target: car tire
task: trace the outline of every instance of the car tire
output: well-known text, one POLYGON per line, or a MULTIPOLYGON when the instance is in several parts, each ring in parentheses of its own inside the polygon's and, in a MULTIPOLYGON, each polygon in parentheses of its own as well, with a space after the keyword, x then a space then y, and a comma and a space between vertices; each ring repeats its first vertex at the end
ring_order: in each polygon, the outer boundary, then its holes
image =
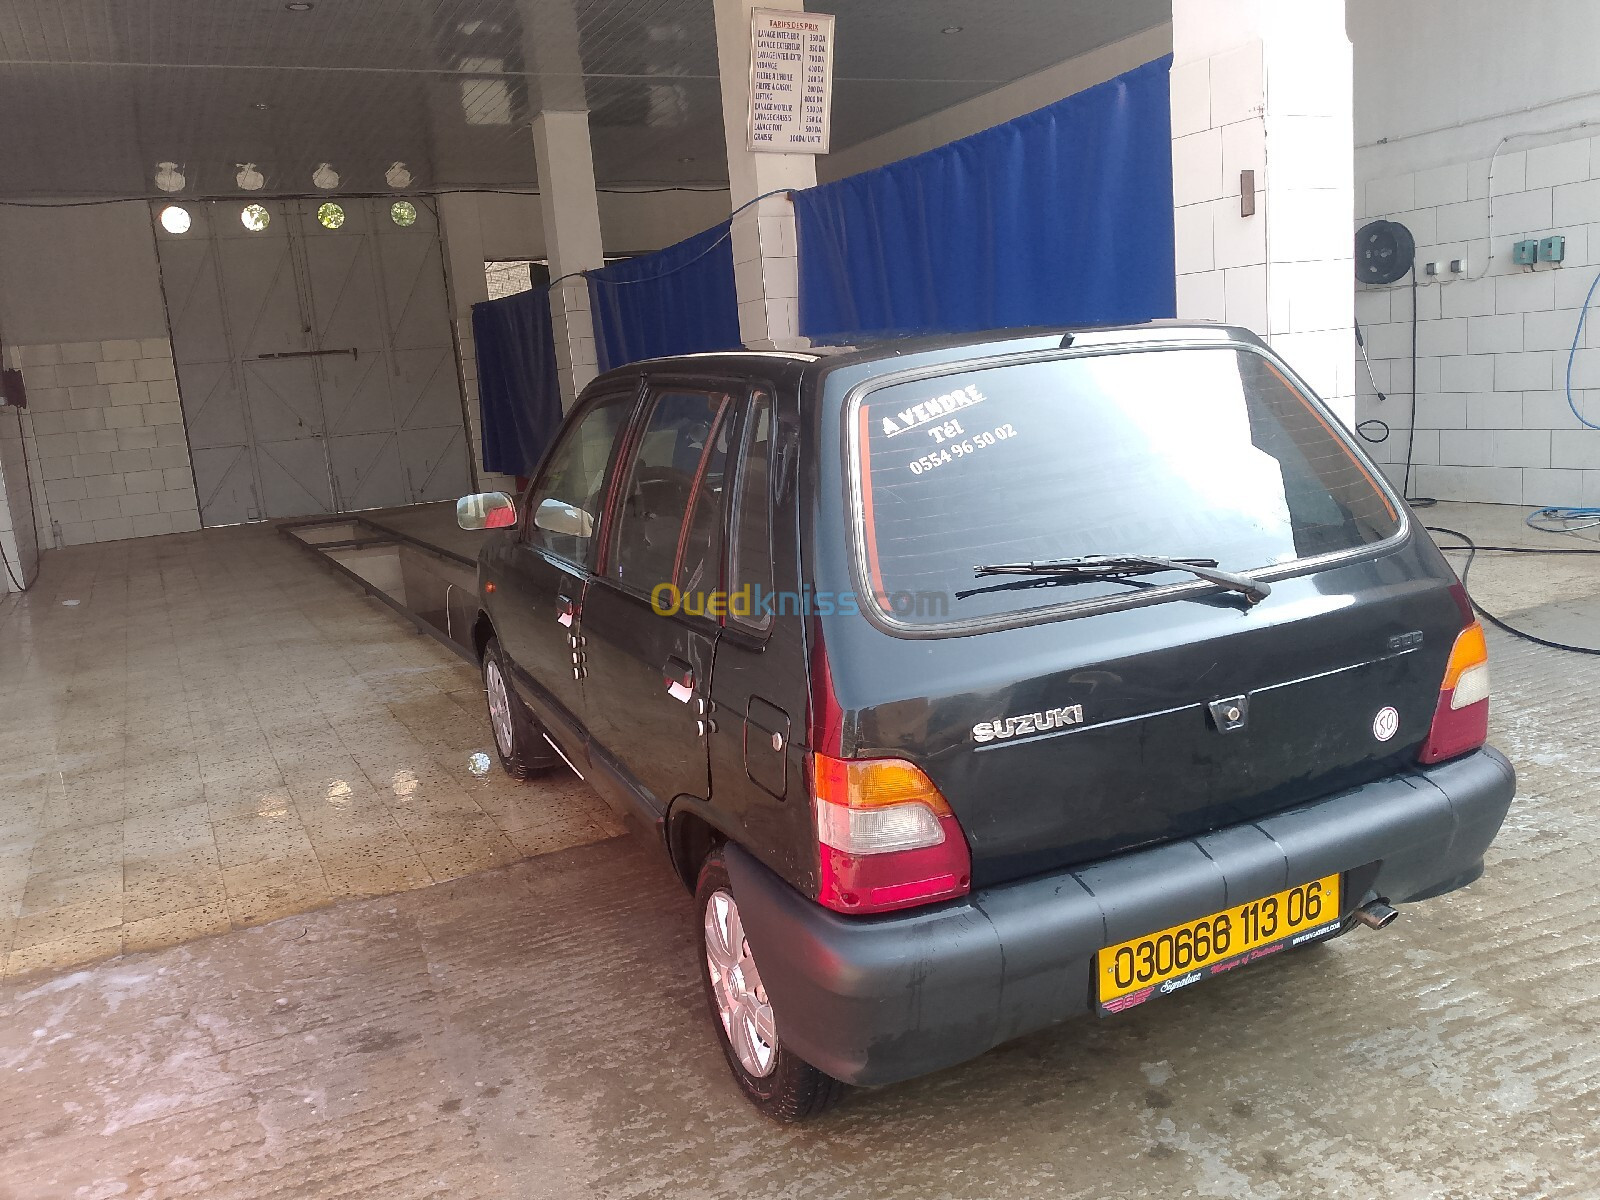
POLYGON ((484 648, 482 671, 492 736, 502 768, 512 779, 525 780, 550 770, 559 760, 543 737, 540 729, 511 685, 505 658, 497 639, 491 637, 484 648))
POLYGON ((725 1058, 742 1092, 759 1111, 777 1122, 792 1123, 815 1117, 839 1100, 847 1086, 798 1057, 783 1044, 742 927, 721 849, 713 851, 702 865, 696 891, 701 941, 702 979, 714 1029, 725 1058))

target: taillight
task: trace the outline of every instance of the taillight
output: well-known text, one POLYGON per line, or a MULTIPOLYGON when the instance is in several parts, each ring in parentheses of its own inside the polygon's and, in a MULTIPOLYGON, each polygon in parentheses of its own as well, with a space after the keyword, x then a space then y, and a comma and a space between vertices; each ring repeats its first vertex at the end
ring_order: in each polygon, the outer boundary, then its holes
POLYGON ((1424 765, 1440 762, 1480 748, 1487 741, 1490 686, 1487 647, 1483 627, 1475 619, 1457 635, 1450 655, 1430 731, 1418 756, 1424 765))
POLYGON ((876 913, 931 903, 964 895, 970 889, 970 855, 963 831, 942 795, 918 766, 899 759, 846 760, 815 752, 812 757, 812 790, 821 869, 818 901, 834 911, 857 914, 876 913))

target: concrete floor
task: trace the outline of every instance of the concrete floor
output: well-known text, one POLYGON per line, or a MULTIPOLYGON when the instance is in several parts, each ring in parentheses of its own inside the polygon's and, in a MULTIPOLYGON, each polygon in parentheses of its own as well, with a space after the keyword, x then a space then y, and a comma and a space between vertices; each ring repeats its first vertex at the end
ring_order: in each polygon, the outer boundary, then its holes
POLYGON ((0 611, 0 966, 9 978, 267 921, 342 899, 418 887, 621 832, 607 809, 570 773, 523 787, 492 766, 492 743, 475 669, 421 635, 269 527, 259 526, 79 547, 51 553, 36 587, 0 611))
MULTIPOLYGON (((1600 979, 1593 872, 1600 839, 1600 766, 1592 754, 1600 660, 1559 654, 1491 633, 1495 675, 1494 739, 1519 766, 1521 795, 1479 884, 1408 910, 1386 933, 1363 932, 1214 981, 1108 1021, 1084 1019, 1004 1047, 973 1063, 891 1089, 855 1093, 818 1123, 797 1129, 767 1125, 738 1098, 713 1040, 698 986, 691 905, 660 860, 626 839, 605 840, 403 894, 358 901, 69 973, 0 985, 0 1197, 345 1196, 990 1198, 995 1197, 1383 1197, 1398 1200, 1600 1196, 1600 979)), ((1475 589, 1506 616, 1575 594, 1600 595, 1598 560, 1480 559, 1475 589)), ((1521 512, 1439 507, 1424 517, 1495 540, 1517 536, 1521 512)))

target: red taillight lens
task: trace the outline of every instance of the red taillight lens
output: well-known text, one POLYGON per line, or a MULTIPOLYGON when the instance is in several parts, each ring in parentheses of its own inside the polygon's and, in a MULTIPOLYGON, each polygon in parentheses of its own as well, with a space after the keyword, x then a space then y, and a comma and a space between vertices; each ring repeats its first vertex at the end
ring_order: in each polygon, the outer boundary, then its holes
POLYGON ((1429 734, 1419 754, 1419 760, 1425 765, 1440 762, 1480 748, 1487 740, 1490 683, 1486 639, 1481 625, 1475 620, 1458 635, 1452 649, 1429 734))
POLYGON ((855 914, 877 913, 931 903, 964 895, 970 888, 970 854, 963 831, 941 794, 919 767, 899 759, 844 760, 815 752, 812 757, 812 792, 820 859, 819 902, 836 911, 855 914))

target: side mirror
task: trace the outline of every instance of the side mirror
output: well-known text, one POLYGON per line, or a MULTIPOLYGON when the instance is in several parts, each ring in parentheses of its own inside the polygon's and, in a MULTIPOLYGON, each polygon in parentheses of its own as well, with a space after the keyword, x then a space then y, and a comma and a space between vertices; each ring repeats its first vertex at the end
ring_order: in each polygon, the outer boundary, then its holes
POLYGON ((460 529, 472 531, 513 527, 517 522, 517 514, 514 499, 502 492, 492 492, 465 496, 458 501, 456 515, 460 529))
POLYGON ((534 513, 534 525, 541 530, 564 535, 587 538, 593 535, 593 517, 586 511, 552 498, 543 501, 534 513))

